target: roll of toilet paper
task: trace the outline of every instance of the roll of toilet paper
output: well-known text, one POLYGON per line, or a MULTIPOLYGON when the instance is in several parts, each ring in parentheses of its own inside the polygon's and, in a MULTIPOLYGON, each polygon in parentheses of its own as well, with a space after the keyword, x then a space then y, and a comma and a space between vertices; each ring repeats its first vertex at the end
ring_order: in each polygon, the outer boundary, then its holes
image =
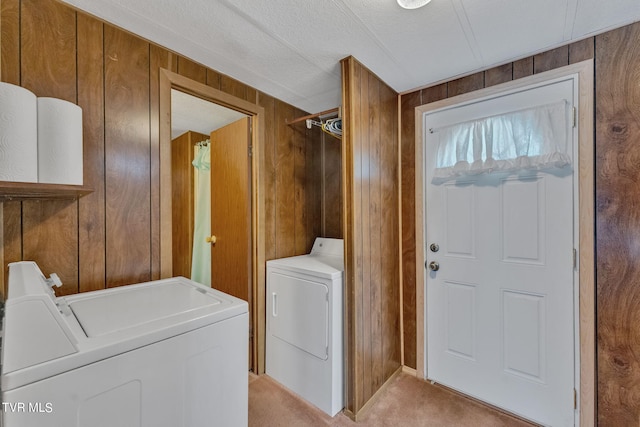
POLYGON ((0 181, 33 182, 38 182, 37 124, 37 99, 35 95, 25 88, 7 83, 0 82, 0 181))
POLYGON ((83 185, 83 145, 82 122, 82 108, 70 102, 55 98, 39 97, 37 101, 38 109, 37 127, 38 139, 38 181, 43 183, 83 185))

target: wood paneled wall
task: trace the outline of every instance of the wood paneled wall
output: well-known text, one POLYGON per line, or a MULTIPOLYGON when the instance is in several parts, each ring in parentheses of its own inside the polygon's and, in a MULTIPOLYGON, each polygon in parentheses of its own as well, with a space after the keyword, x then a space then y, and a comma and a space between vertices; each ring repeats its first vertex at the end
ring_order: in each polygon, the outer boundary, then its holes
POLYGON ((637 248, 640 239, 640 98, 640 22, 610 32, 446 83, 401 95, 402 220, 404 353, 404 364, 416 368, 415 301, 414 158, 415 146, 414 107, 441 99, 527 76, 595 57, 595 150, 596 226, 597 394, 597 424, 604 426, 637 425, 640 421, 640 327, 640 265, 637 248))
POLYGON ((596 70, 595 78, 596 120, 596 266, 597 303, 598 421, 601 426, 627 426, 640 424, 640 261, 638 250, 640 240, 640 23, 596 36, 596 70))
POLYGON ((3 281, 7 263, 20 260, 35 260, 46 274, 57 272, 64 283, 61 292, 67 294, 160 278, 159 111, 159 68, 165 68, 265 108, 265 230, 266 259, 302 254, 310 250, 314 238, 321 234, 321 137, 319 132, 309 131, 303 126, 286 126, 285 121, 306 113, 233 79, 53 0, 2 0, 0 12, 0 80, 28 88, 38 96, 53 96, 76 103, 83 108, 84 145, 84 182, 94 192, 76 201, 45 201, 7 202, 1 205, 0 259, 4 263, 0 280, 3 281))
POLYGON ((398 172, 399 154, 397 125, 398 119, 398 94, 352 57, 342 60, 344 121, 343 156, 345 223, 345 304, 347 381, 346 410, 355 416, 400 366, 401 350, 400 346, 399 247, 399 181, 398 172))
POLYGON ((343 209, 342 186, 342 141, 323 132, 322 135, 322 151, 319 157, 322 161, 321 169, 323 178, 321 191, 322 195, 321 207, 322 211, 322 236, 333 238, 343 238, 343 209))

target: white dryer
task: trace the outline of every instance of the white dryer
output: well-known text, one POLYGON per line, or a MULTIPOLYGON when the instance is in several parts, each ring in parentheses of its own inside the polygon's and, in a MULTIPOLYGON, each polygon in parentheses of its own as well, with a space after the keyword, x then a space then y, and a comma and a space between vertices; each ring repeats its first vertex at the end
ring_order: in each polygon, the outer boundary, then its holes
POLYGON ((33 426, 138 427, 246 426, 248 422, 248 306, 246 302, 183 278, 175 278, 56 298, 52 287, 57 281, 45 278, 34 262, 18 262, 9 265, 9 290, 3 326, 1 379, 2 414, 5 427, 33 426))
POLYGON ((316 238, 310 254, 267 261, 267 308, 266 373, 280 383, 333 417, 344 407, 343 390, 343 292, 344 251, 342 239, 316 238))

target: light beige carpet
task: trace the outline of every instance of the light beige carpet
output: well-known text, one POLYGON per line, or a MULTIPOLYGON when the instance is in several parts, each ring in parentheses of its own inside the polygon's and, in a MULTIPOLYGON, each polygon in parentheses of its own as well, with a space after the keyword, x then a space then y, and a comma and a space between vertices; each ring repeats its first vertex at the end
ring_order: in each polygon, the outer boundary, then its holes
POLYGON ((347 426, 396 427, 418 427, 436 426, 440 427, 487 426, 532 427, 530 424, 495 410, 443 388, 418 379, 410 375, 402 373, 393 378, 362 417, 357 423, 341 413, 332 418, 286 389, 266 375, 259 376, 249 375, 249 427, 329 426, 340 427, 347 426))

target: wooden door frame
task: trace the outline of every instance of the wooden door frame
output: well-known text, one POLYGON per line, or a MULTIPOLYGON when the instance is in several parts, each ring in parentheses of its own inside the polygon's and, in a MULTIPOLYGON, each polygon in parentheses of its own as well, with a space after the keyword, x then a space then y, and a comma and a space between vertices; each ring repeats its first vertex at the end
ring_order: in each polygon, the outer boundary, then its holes
POLYGON ((165 69, 161 68, 159 73, 160 115, 160 127, 159 131, 160 147, 160 270, 161 278, 172 277, 172 211, 171 186, 171 89, 175 89, 245 114, 251 118, 251 145, 252 149, 251 168, 251 214, 252 267, 251 278, 251 290, 253 297, 251 302, 253 339, 253 369, 256 374, 264 373, 265 313, 265 270, 259 267, 265 265, 264 211, 263 171, 262 162, 264 158, 264 108, 247 101, 165 69))
POLYGON ((417 365, 416 374, 418 378, 424 379, 426 372, 425 345, 426 321, 425 317, 426 299, 424 261, 426 251, 424 237, 424 213, 423 114, 429 111, 489 96, 557 78, 578 74, 578 170, 576 174, 578 178, 578 211, 576 217, 578 222, 579 308, 579 318, 574 320, 579 326, 579 384, 578 397, 580 426, 594 426, 596 417, 595 304, 595 273, 594 178, 594 112, 593 97, 594 65, 592 59, 586 61, 454 97, 416 107, 415 112, 415 202, 416 276, 416 333, 417 337, 416 356, 417 365))

